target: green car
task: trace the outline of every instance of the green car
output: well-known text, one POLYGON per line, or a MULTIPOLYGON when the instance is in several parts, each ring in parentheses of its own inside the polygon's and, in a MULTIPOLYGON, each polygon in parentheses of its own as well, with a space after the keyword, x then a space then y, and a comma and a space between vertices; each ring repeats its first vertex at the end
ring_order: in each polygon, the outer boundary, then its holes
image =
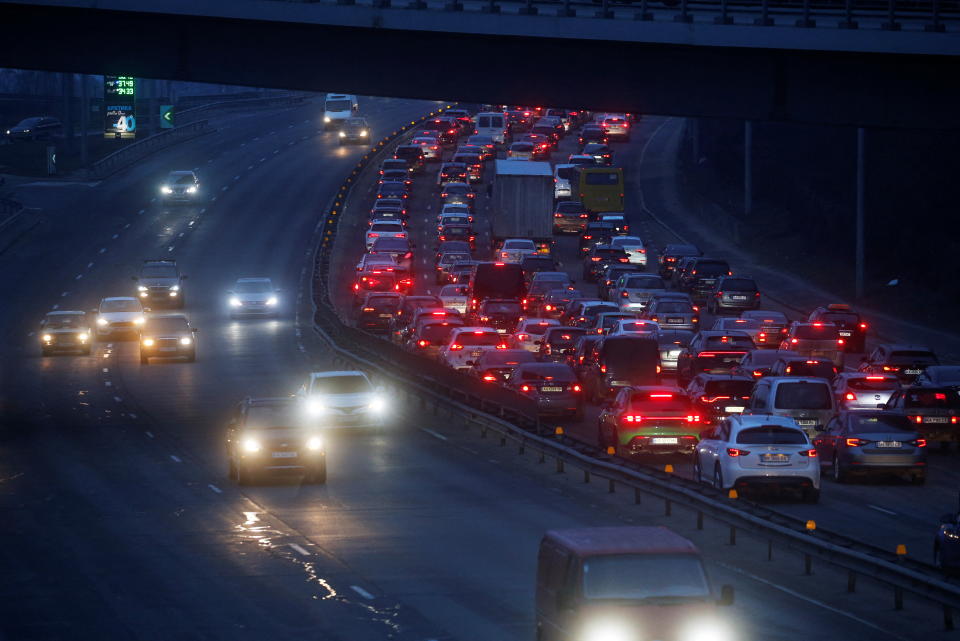
POLYGON ((705 417, 700 416, 682 389, 666 386, 642 386, 622 388, 613 401, 603 407, 598 420, 598 441, 602 449, 614 448, 617 455, 627 457, 649 454, 692 454, 700 438, 701 432, 709 427, 705 417))

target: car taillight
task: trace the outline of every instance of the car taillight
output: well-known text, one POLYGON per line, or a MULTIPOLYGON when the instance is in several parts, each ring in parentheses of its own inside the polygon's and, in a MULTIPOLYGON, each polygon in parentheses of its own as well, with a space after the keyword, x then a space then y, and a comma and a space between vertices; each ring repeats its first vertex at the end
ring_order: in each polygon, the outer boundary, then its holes
POLYGON ((763 373, 761 370, 753 370, 752 375, 755 377, 762 377, 763 373))
POLYGON ((640 415, 636 415, 628 414, 621 417, 624 422, 631 423, 639 423, 643 421, 643 417, 640 415))
POLYGON ((845 442, 848 447, 858 447, 866 443, 862 439, 856 438, 845 438, 845 442))
POLYGON ((799 455, 811 458, 816 458, 818 455, 816 449, 809 449, 811 450, 806 450, 798 452, 799 455))
POLYGON ((923 416, 919 415, 908 415, 907 418, 909 421, 914 423, 921 424, 923 423, 923 416))
POLYGON ((548 304, 544 306, 545 311, 553 311, 554 307, 551 305, 548 304))
POLYGON ((859 327, 861 330, 866 330, 868 326, 866 323, 861 323, 860 322, 859 327))
POLYGON ((736 457, 748 455, 750 453, 748 450, 744 450, 736 448, 727 448, 727 455, 731 457, 736 457))
POLYGON ((926 447, 927 445, 927 440, 925 439, 919 438, 921 439, 915 439, 912 443, 917 447, 926 447))
POLYGON ((419 340, 417 343, 418 346, 422 348, 427 346, 431 343, 430 342, 426 340, 419 340))
POLYGON ((492 375, 487 374, 482 377, 482 380, 490 382, 492 382, 496 381, 496 377, 492 375))
POLYGON ((575 393, 579 393, 583 390, 579 384, 574 384, 572 385, 571 386, 571 391, 575 393))
POLYGON ((716 295, 718 298, 723 296, 724 294, 724 292, 722 291, 718 291, 716 295))
POLYGON ((688 423, 698 423, 701 421, 701 417, 698 415, 687 415, 686 419, 688 423))
POLYGON ((527 393, 531 391, 531 386, 525 384, 520 387, 521 392, 527 393))
POLYGON ((900 370, 900 367, 894 366, 890 366, 884 365, 883 367, 883 371, 887 371, 896 372, 900 370))
POLYGON ((449 350, 452 351, 458 351, 463 350, 463 345, 457 344, 455 343, 450 345, 449 350))
POLYGON ((508 345, 505 343, 500 343, 496 345, 496 349, 508 349, 508 345))
POLYGON ((791 344, 796 344, 800 341, 796 338, 791 338, 790 341, 791 344))
POLYGON ((629 292, 625 291, 624 291, 621 293, 621 297, 624 298, 629 298, 629 292))
POLYGON ((837 339, 837 344, 843 346, 845 343, 844 339, 840 338, 841 339, 837 339))
POLYGON ((728 400, 732 397, 728 396, 720 396, 708 397, 704 395, 700 397, 700 401, 706 403, 711 404, 719 400, 726 399, 728 400))
POLYGON ((605 374, 607 372, 607 368, 605 365, 601 365, 600 368, 601 373, 605 374))
MULTIPOLYGON (((579 218, 584 219, 586 219, 590 216, 587 214, 581 214, 580 213, 579 218)), ((586 238, 590 238, 588 235, 586 238)))
POLYGON ((853 401, 856 400, 856 395, 851 392, 847 392, 845 395, 845 399, 849 401, 853 401))
POLYGON ((362 308, 363 313, 364 312, 371 312, 375 311, 375 308, 371 307, 366 307, 362 308))
POLYGON ((563 214, 561 213, 555 213, 554 216, 556 218, 562 218, 563 216, 563 214))

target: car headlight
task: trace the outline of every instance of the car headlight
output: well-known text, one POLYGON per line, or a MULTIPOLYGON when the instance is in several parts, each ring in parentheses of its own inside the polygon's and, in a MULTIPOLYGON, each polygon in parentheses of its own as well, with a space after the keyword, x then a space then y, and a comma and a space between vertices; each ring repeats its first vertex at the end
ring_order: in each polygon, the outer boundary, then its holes
POLYGON ((261 451, 261 444, 256 438, 248 437, 242 441, 242 446, 244 451, 250 453, 255 453, 261 451))
POLYGON ((145 321, 144 317, 136 317, 133 322, 137 325, 142 325, 145 321))
POLYGON ((326 123, 330 123, 331 122, 331 118, 328 116, 324 116, 323 120, 325 124, 326 123))
POLYGON ((320 399, 314 398, 307 398, 305 407, 308 414, 312 416, 318 416, 324 414, 326 411, 326 406, 320 399))
POLYGON ((708 619, 706 620, 693 621, 690 625, 685 627, 679 637, 680 641, 730 641, 734 638, 729 627, 724 621, 708 619))
POLYGON ((178 285, 174 285, 172 286, 171 286, 170 290, 176 292, 180 290, 180 286, 178 285))
POLYGON ((173 192, 172 188, 171 188, 167 186, 162 186, 160 191, 164 194, 170 194, 173 192))
POLYGON ((137 289, 141 292, 145 292, 149 290, 148 289, 147 287, 142 285, 138 285, 137 289))
POLYGON ((237 307, 241 306, 241 302, 239 298, 235 297, 231 297, 229 300, 229 303, 231 307, 237 307))
POLYGON ((267 299, 266 304, 268 306, 276 306, 279 300, 275 297, 269 297, 271 298, 267 299))
POLYGON ((346 133, 344 131, 340 131, 338 135, 339 135, 341 138, 346 136, 346 133))
POLYGON ((178 292, 176 291, 170 291, 169 294, 170 297, 176 297, 178 296, 178 292))
POLYGON ((197 187, 195 186, 191 186, 186 189, 187 193, 192 194, 196 193, 197 191, 197 187))
POLYGON ((322 449, 323 445, 323 441, 321 437, 317 436, 311 436, 306 443, 308 449, 312 451, 317 451, 322 449))
POLYGON ((78 336, 79 340, 84 342, 88 340, 89 338, 89 334, 87 333, 80 333, 78 336))
POLYGON ((359 133, 360 136, 367 136, 368 134, 367 130, 361 130, 359 133))
POLYGON ((191 337, 182 337, 180 340, 180 344, 186 346, 191 345, 193 341, 191 337))
POLYGON ((96 322, 100 326, 107 326, 108 324, 108 320, 102 317, 99 317, 96 322))
POLYGON ((52 341, 52 335, 48 334, 43 334, 42 336, 42 340, 46 342, 48 342, 52 341))
POLYGON ((147 347, 150 347, 154 345, 154 339, 150 338, 145 338, 142 340, 142 344, 147 347))
POLYGON ((386 407, 386 403, 384 399, 380 397, 376 397, 371 400, 368 406, 369 410, 375 413, 380 413, 384 411, 386 407))
POLYGON ((605 621, 591 621, 583 628, 582 641, 638 641, 639 636, 631 626, 625 622, 616 620, 609 620, 605 621))

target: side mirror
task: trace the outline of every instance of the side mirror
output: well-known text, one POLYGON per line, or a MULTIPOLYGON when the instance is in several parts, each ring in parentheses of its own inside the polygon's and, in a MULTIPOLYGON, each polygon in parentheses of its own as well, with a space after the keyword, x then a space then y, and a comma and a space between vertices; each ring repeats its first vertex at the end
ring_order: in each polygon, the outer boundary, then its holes
POLYGON ((730 585, 723 585, 720 592, 720 596, 717 601, 717 605, 722 606, 729 606, 733 605, 735 596, 734 595, 734 588, 730 585))
POLYGON ((957 520, 956 515, 948 513, 940 516, 940 524, 945 525, 951 525, 955 524, 957 520))

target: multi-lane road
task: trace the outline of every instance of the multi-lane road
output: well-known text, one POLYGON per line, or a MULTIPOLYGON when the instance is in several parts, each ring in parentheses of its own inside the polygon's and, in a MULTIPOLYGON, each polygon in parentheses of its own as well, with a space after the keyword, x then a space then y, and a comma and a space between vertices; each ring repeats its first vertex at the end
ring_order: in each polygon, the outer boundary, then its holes
MULTIPOLYGON (((936 617, 920 603, 894 614, 888 593, 867 589, 849 598, 842 578, 821 567, 814 578, 800 576, 798 560, 782 555, 771 563, 756 541, 729 547, 720 529, 694 530, 692 519, 665 518, 655 505, 638 506, 466 434, 456 416, 434 415, 394 399, 395 418, 389 431, 338 439, 329 444, 330 477, 325 487, 287 479, 241 490, 227 480, 223 438, 230 409, 243 397, 291 394, 309 370, 330 367, 330 355, 310 330, 309 264, 319 215, 363 149, 338 147, 335 134, 322 132, 319 101, 301 107, 225 117, 216 123, 219 131, 149 157, 139 165, 99 184, 37 182, 17 194, 27 206, 41 209, 45 223, 0 257, 3 351, 0 441, 0 639, 412 639, 517 640, 533 638, 532 589, 537 541, 549 528, 626 523, 670 525, 702 546, 714 581, 737 586, 736 616, 743 639, 870 638, 937 638, 936 617), (39 318, 50 309, 92 309, 103 296, 131 295, 136 267, 143 259, 170 256, 186 274, 187 313, 198 331, 198 362, 140 365, 135 342, 99 342, 90 356, 40 357, 35 334, 39 318), (239 276, 268 276, 282 288, 283 314, 276 320, 229 320, 225 292, 239 276), (168 170, 199 168, 203 197, 197 205, 164 208, 157 198, 157 185, 168 170)), ((857 499, 898 510, 888 495, 902 492, 920 521, 947 491, 946 471, 927 488, 852 486, 845 502, 825 490, 822 519, 844 516, 867 536, 873 530, 902 528, 925 540, 922 525, 856 505, 857 499)), ((652 118, 620 153, 635 193, 663 152, 652 118)), ((362 108, 377 134, 435 108, 434 103, 368 98, 362 108)), ((664 234, 632 206, 641 234, 657 247, 664 234)), ((567 261, 571 245, 564 239, 560 253, 574 274, 580 266, 567 261)), ((577 434, 590 439, 589 422, 577 434)))

